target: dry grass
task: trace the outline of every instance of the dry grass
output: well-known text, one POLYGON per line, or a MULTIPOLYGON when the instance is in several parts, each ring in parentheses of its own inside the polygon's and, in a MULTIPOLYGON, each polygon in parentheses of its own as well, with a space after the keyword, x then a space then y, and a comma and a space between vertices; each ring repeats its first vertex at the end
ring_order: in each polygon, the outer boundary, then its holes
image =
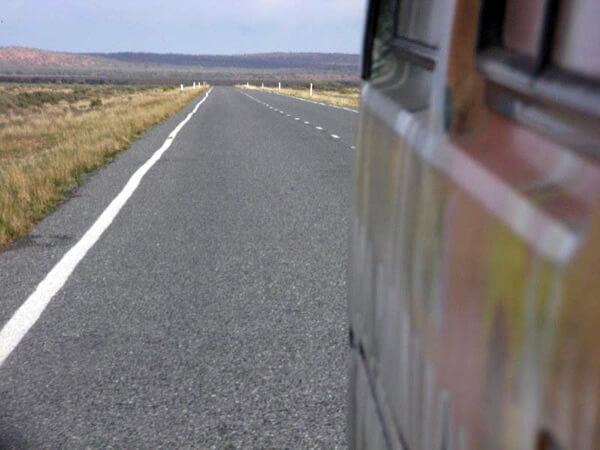
POLYGON ((202 91, 189 89, 182 93, 176 88, 102 87, 84 86, 85 92, 81 92, 82 86, 36 86, 0 85, 0 104, 5 106, 0 112, 0 248, 28 232, 34 223, 56 206, 69 190, 76 186, 83 174, 99 167, 111 160, 118 152, 128 147, 132 140, 148 127, 168 117, 181 108, 202 91))
POLYGON ((308 88, 292 88, 284 87, 280 90, 276 87, 263 87, 243 84, 237 86, 241 88, 267 91, 299 97, 338 106, 342 106, 357 109, 359 105, 360 92, 358 88, 345 88, 337 90, 321 90, 316 87, 313 90, 312 98, 308 88))

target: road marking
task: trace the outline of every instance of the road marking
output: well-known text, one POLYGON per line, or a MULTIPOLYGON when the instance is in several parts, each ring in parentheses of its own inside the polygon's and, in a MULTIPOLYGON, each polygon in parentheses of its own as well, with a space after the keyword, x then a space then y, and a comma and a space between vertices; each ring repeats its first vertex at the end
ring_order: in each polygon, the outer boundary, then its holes
MULTIPOLYGON (((263 103, 262 102, 255 98, 249 95, 244 93, 244 95, 259 103, 263 103)), ((330 134, 331 138, 337 140, 341 139, 339 135, 334 134, 330 134)), ((288 117, 292 117, 293 116, 289 114, 279 110, 275 109, 276 112, 277 110, 280 114, 284 114, 288 117)), ((322 131, 323 127, 319 126, 315 126, 315 129, 322 131)), ((298 117, 294 117, 294 120, 297 121, 302 120, 298 117)), ((311 123, 308 121, 304 121, 304 124, 308 125, 311 123)), ((271 106, 264 103, 264 105, 272 109, 271 106)), ((356 147, 351 145, 351 149, 356 149, 356 147)), ((313 102, 311 103, 322 104, 319 102, 313 102)), ((324 106, 329 106, 331 105, 327 105, 323 104, 324 106)))
POLYGON ((328 104, 307 99, 290 95, 275 92, 267 91, 265 92, 272 94, 286 97, 301 101, 307 102, 322 106, 338 109, 358 114, 359 111, 356 109, 340 106, 328 104))
MULTIPOLYGON (((243 92, 243 94, 255 101, 259 103, 263 104, 271 109, 274 109, 270 105, 266 104, 251 96, 243 92)), ((334 134, 330 134, 330 137, 336 140, 341 139, 339 135, 334 134)), ((280 114, 285 114, 288 118, 293 116, 277 109, 274 110, 280 112, 280 114)), ((319 104, 325 106, 332 106, 319 102, 315 102, 311 101, 311 103, 319 104)), ((322 131, 323 127, 319 126, 315 126, 315 129, 322 131)), ((298 121, 302 119, 298 117, 294 117, 294 121, 298 121)), ((350 148, 355 151, 356 147, 353 144, 350 148)), ((304 121, 304 124, 308 125, 311 123, 308 121, 304 121)), ((342 109, 347 109, 345 108, 339 108, 342 109)), ((303 100, 298 98, 296 99, 303 100)), ((293 97, 291 98, 297 98, 293 97)), ((292 96, 287 96, 290 97, 292 96)))
POLYGON ((61 289, 77 266, 106 230, 135 191, 146 174, 169 148, 174 141, 176 136, 192 117, 207 98, 212 90, 211 88, 188 115, 185 119, 178 124, 158 150, 141 166, 135 171, 119 194, 115 197, 94 223, 77 243, 67 252, 38 285, 35 290, 18 309, 0 331, 0 367, 18 345, 22 339, 39 318, 51 300, 61 289))

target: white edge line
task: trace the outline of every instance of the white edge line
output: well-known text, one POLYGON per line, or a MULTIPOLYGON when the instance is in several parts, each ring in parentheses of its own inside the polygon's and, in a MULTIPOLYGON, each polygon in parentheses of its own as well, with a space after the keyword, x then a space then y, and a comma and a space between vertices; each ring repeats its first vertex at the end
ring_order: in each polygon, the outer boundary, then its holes
MULTIPOLYGON (((270 91, 266 91, 261 91, 268 93, 277 95, 294 99, 322 106, 324 106, 351 112, 358 114, 360 112, 356 109, 335 105, 327 104, 303 98, 285 94, 270 91)), ((243 93, 246 95, 248 94, 243 93)))
POLYGON ((317 105, 324 106, 351 112, 358 114, 359 111, 356 109, 340 106, 322 103, 323 102, 318 102, 311 100, 303 98, 290 95, 284 94, 268 91, 263 91, 273 94, 290 98, 305 102, 312 103, 317 105))
POLYGON ((61 289, 79 263, 107 229, 139 185, 145 175, 161 157, 172 144, 175 137, 193 116, 212 91, 212 86, 183 121, 179 123, 162 145, 144 164, 137 169, 120 192, 111 202, 94 223, 77 243, 67 252, 38 285, 35 290, 17 310, 0 331, 0 367, 31 328, 37 321, 51 300, 61 289))

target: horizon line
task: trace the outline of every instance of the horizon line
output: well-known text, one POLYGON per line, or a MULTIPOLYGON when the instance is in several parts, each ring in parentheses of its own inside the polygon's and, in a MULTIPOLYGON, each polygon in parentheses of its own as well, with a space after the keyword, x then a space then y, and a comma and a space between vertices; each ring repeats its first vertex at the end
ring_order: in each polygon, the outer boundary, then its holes
POLYGON ((141 51, 130 50, 114 51, 72 51, 48 49, 33 47, 29 47, 21 45, 1 45, 0 50, 5 49, 23 49, 57 53, 81 55, 95 55, 134 54, 174 55, 199 56, 246 56, 278 54, 312 54, 335 55, 360 56, 360 53, 354 53, 338 51, 294 51, 285 51, 281 50, 275 51, 259 51, 251 53, 188 53, 166 52, 139 50, 141 51))

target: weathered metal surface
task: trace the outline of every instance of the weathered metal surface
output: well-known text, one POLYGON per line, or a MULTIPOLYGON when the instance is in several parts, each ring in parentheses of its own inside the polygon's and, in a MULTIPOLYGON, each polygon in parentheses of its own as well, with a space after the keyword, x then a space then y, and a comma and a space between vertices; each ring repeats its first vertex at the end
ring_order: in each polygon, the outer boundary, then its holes
MULTIPOLYGON (((456 17, 446 33, 447 46, 440 49, 442 64, 430 72, 390 57, 384 21, 375 42, 372 79, 363 87, 359 141, 356 163, 349 274, 350 316, 356 355, 354 368, 363 384, 370 380, 370 390, 363 386, 360 395, 352 397, 358 411, 351 419, 356 447, 370 449, 372 422, 378 419, 389 442, 384 445, 420 449, 535 449, 539 436, 549 436, 564 449, 595 449, 600 441, 600 276, 600 171, 596 161, 577 153, 566 143, 519 120, 501 116, 482 104, 471 106, 478 117, 465 119, 456 101, 463 97, 449 67, 458 54, 450 33, 457 33, 464 17, 456 17), (441 98, 445 89, 453 102, 441 98)), ((462 15, 473 2, 465 0, 462 15)), ((470 88, 482 87, 482 82, 473 82, 470 88)), ((372 438, 380 443, 379 431, 372 438)))

